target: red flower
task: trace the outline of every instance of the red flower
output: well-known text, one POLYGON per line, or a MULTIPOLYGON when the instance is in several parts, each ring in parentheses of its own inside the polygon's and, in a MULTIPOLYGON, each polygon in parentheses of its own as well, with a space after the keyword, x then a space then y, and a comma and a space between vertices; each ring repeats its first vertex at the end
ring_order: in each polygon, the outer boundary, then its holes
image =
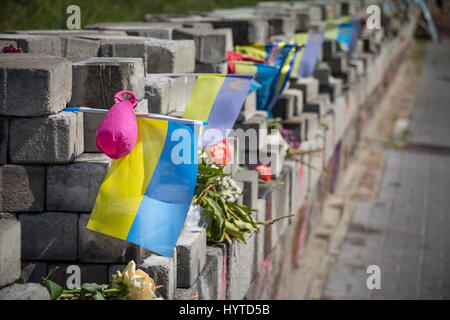
POLYGON ((231 151, 228 144, 226 137, 225 139, 219 142, 214 145, 206 147, 205 149, 213 163, 219 165, 224 165, 231 161, 231 151))
POLYGON ((260 178, 266 181, 270 181, 271 177, 271 169, 268 165, 264 164, 257 166, 256 169, 258 173, 259 177, 260 178))

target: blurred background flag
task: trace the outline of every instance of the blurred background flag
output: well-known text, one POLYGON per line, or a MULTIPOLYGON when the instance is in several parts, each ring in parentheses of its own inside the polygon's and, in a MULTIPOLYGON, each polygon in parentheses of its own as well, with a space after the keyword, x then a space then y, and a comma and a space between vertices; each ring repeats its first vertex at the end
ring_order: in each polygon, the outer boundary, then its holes
POLYGON ((267 109, 269 112, 268 116, 271 117, 271 110, 277 101, 284 90, 292 72, 297 52, 300 47, 296 44, 291 44, 279 43, 278 47, 280 50, 278 55, 275 61, 275 66, 280 68, 276 79, 273 83, 271 93, 272 91, 272 95, 267 109))
POLYGON ((340 46, 344 51, 348 51, 349 49, 353 31, 353 23, 354 22, 350 21, 348 22, 344 22, 340 24, 338 30, 338 34, 336 40, 340 46))
POLYGON ((270 100, 272 83, 274 82, 278 73, 278 67, 259 63, 255 63, 246 61, 233 61, 228 63, 234 66, 233 70, 237 74, 248 74, 255 75, 255 79, 256 83, 260 86, 257 90, 257 110, 266 110, 267 107, 270 100))
POLYGON ((191 96, 186 107, 183 118, 196 120, 207 121, 208 125, 204 127, 200 142, 201 147, 214 144, 226 138, 227 130, 232 129, 248 94, 251 87, 254 75, 222 74, 199 74, 197 79, 191 96))
MULTIPOLYGON (((294 73, 296 72, 296 78, 310 77, 313 72, 317 62, 324 38, 324 32, 310 32, 307 38, 305 46, 298 54, 298 58, 295 59, 300 61, 296 69, 294 65, 294 73)), ((299 45, 301 43, 295 42, 299 45)))
POLYGON ((127 156, 113 161, 101 186, 87 228, 96 231, 137 244, 163 256, 170 257, 176 244, 190 206, 196 184, 198 163, 198 125, 188 125, 173 121, 158 120, 137 117, 138 135, 135 147, 127 156))
POLYGON ((361 32, 362 22, 362 18, 360 17, 354 17, 351 22, 353 23, 352 33, 349 46, 348 49, 349 52, 354 52, 356 48, 357 44, 357 39, 358 41, 361 32))

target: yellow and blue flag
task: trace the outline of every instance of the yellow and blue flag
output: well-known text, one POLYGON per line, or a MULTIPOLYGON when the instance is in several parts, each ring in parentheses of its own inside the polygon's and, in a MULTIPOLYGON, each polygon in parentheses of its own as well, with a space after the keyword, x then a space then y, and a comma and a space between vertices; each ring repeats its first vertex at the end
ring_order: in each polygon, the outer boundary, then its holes
POLYGON ((255 75, 255 80, 257 84, 261 87, 256 90, 257 99, 257 110, 266 110, 271 98, 271 90, 272 84, 276 78, 278 73, 279 67, 258 63, 246 61, 233 61, 228 63, 235 65, 235 74, 248 74, 255 75))
POLYGON ((344 22, 340 24, 338 30, 338 34, 336 40, 340 46, 344 51, 349 51, 350 44, 352 36, 353 30, 353 22, 349 21, 350 22, 344 22))
POLYGON ((299 45, 304 45, 297 55, 292 72, 291 77, 297 78, 310 77, 315 69, 324 38, 324 32, 312 32, 308 33, 302 33, 294 35, 292 40, 299 45))
POLYGON ((348 49, 349 52, 354 52, 356 48, 357 44, 357 40, 359 39, 361 33, 362 23, 362 18, 360 17, 354 17, 352 20, 353 27, 352 31, 352 35, 350 41, 348 49))
POLYGON ((264 59, 267 65, 274 66, 278 68, 277 74, 269 86, 264 89, 266 91, 265 95, 268 96, 268 102, 264 103, 264 107, 261 107, 262 110, 267 110, 270 118, 271 116, 270 111, 283 91, 290 77, 299 47, 296 43, 290 43, 281 42, 277 43, 257 44, 235 46, 236 52, 248 54, 258 58, 264 59))
POLYGON ((267 109, 269 112, 268 116, 271 117, 271 110, 278 100, 285 88, 290 78, 290 75, 293 69, 294 64, 299 46, 294 43, 280 43, 276 44, 268 44, 273 46, 277 46, 279 51, 274 64, 275 66, 279 67, 279 71, 277 76, 275 80, 272 85, 272 95, 267 109))
POLYGON ((137 117, 138 135, 135 147, 127 156, 113 161, 100 188, 87 228, 96 231, 137 244, 163 256, 171 256, 184 223, 194 192, 197 178, 198 158, 198 125, 190 125, 177 122, 144 118, 137 117))
POLYGON ((196 120, 207 121, 208 125, 202 131, 200 142, 200 146, 206 146, 214 144, 226 138, 228 131, 232 129, 248 94, 252 84, 253 79, 253 75, 219 74, 199 74, 192 93, 184 112, 183 118, 196 120))

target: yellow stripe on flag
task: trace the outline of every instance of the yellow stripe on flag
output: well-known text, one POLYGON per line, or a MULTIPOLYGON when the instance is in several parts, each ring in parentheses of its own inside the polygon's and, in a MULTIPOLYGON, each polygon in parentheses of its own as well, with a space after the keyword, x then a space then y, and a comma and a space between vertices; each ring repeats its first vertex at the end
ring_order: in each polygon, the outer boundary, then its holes
POLYGON ((265 60, 266 58, 266 45, 264 44, 253 44, 249 45, 236 45, 235 47, 235 51, 242 54, 248 54, 256 58, 262 59, 265 60))
POLYGON ((168 123, 167 121, 143 118, 137 118, 138 130, 138 135, 135 147, 126 157, 119 159, 113 161, 101 186, 87 228, 96 231, 104 233, 125 240, 127 236, 152 176, 161 154, 165 143, 168 123))
POLYGON ((191 96, 188 102, 183 115, 183 118, 205 121, 207 121, 212 107, 215 100, 226 77, 226 74, 200 74, 197 79, 191 96))
POLYGON ((233 61, 235 62, 230 62, 235 65, 235 73, 237 74, 241 74, 256 75, 257 71, 257 67, 255 66, 253 62, 241 61, 233 61))
POLYGON ((290 64, 292 60, 292 56, 295 54, 296 50, 296 49, 294 46, 290 51, 281 70, 280 75, 279 81, 278 81, 276 89, 276 94, 281 93, 281 89, 288 73, 290 68, 290 64))
MULTIPOLYGON (((297 75, 300 64, 301 59, 304 51, 304 47, 302 47, 297 53, 294 63, 292 71, 290 75, 290 78, 297 78, 297 75)), ((294 35, 290 42, 293 43, 297 44, 298 46, 305 45, 307 41, 309 34, 308 32, 302 32, 304 33, 299 33, 294 35)))

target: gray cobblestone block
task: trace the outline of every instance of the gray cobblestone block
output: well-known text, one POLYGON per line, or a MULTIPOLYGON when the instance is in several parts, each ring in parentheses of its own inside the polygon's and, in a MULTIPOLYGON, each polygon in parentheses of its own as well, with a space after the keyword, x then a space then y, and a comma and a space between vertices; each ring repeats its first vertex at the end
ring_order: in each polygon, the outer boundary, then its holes
POLYGON ((217 300, 221 298, 222 275, 223 261, 223 252, 221 248, 207 247, 207 256, 205 266, 201 273, 199 274, 198 281, 199 300, 217 300))
POLYGON ((254 91, 248 95, 245 101, 241 111, 236 121, 242 122, 248 120, 253 117, 256 113, 256 91, 254 91))
POLYGON ((44 210, 45 196, 45 167, 41 166, 32 166, 12 165, 9 164, 0 166, 0 212, 36 212, 44 210))
POLYGON ((10 286, 0 289, 0 300, 50 300, 50 295, 47 289, 43 286, 39 284, 35 283, 28 283, 26 284, 14 284, 10 286))
POLYGON ((207 261, 204 269, 199 277, 199 300, 221 300, 225 298, 224 294, 226 289, 226 265, 223 263, 226 262, 225 245, 221 244, 207 247, 207 261))
POLYGON ((297 116, 290 119, 283 120, 282 123, 282 127, 285 129, 293 130, 293 134, 296 140, 300 142, 305 140, 306 130, 306 121, 303 113, 301 116, 297 116))
POLYGON ((61 55, 65 58, 73 62, 81 61, 93 57, 99 56, 100 42, 95 40, 85 39, 69 36, 60 36, 62 51, 61 55))
POLYGON ((266 142, 267 138, 267 116, 257 113, 251 118, 243 122, 236 122, 233 129, 234 129, 233 135, 238 137, 241 159, 239 159, 239 163, 243 164, 246 163, 242 156, 245 156, 245 151, 256 151, 263 148, 266 142))
POLYGON ((173 40, 194 40, 195 46, 195 53, 196 61, 205 64, 215 64, 225 62, 226 44, 227 36, 224 32, 215 30, 184 28, 174 29, 173 36, 173 40))
POLYGON ((187 288, 176 288, 175 294, 174 296, 174 300, 187 300, 185 299, 194 300, 199 300, 199 281, 197 280, 191 287, 187 288))
POLYGON ((174 110, 180 112, 184 112, 186 106, 190 98, 196 82, 197 77, 189 74, 185 75, 178 75, 170 76, 171 81, 170 84, 170 89, 169 110, 174 110))
POLYGON ((326 110, 325 109, 326 105, 319 96, 317 99, 314 99, 304 105, 304 113, 312 113, 317 114, 318 118, 319 118, 324 114, 326 110))
POLYGON ((124 90, 131 91, 135 93, 138 99, 144 98, 144 69, 142 61, 137 58, 107 57, 95 57, 75 63, 73 65, 73 73, 72 98, 68 105, 78 107, 82 106, 107 109, 114 105, 114 95, 118 92, 124 90))
MULTIPOLYGON (((289 211, 288 209, 289 214, 297 214, 299 207, 299 198, 300 196, 298 188, 299 182, 299 170, 300 164, 296 161, 286 160, 284 163, 285 166, 290 168, 290 176, 289 199, 289 211)), ((288 219, 289 224, 293 221, 293 217, 288 219)))
POLYGON ((333 77, 330 77, 329 85, 331 89, 329 93, 330 93, 330 98, 331 102, 334 102, 336 98, 342 95, 343 86, 343 82, 342 79, 337 78, 333 77))
POLYGON ((315 6, 311 5, 309 7, 309 20, 311 21, 315 21, 322 20, 322 10, 319 6, 315 6))
POLYGON ((349 61, 349 65, 354 66, 356 69, 356 74, 359 78, 360 77, 364 75, 364 61, 361 59, 353 59, 349 61))
POLYGON ((287 95, 283 93, 278 100, 274 106, 272 110, 272 115, 275 117, 279 117, 283 119, 288 119, 293 117, 294 113, 294 96, 290 95, 287 95))
POLYGON ((199 73, 216 73, 227 74, 228 69, 227 63, 226 63, 207 64, 196 62, 194 72, 199 73))
POLYGON ((318 127, 319 118, 317 113, 310 112, 306 112, 305 111, 304 116, 306 120, 306 140, 310 140, 314 138, 317 133, 318 127))
POLYGON ((35 261, 29 261, 23 260, 21 261, 22 269, 21 277, 25 282, 40 283, 42 282, 42 277, 46 277, 48 273, 48 264, 47 262, 35 261))
MULTIPOLYGON (((253 259, 254 261, 253 266, 252 275, 251 279, 254 280, 258 273, 260 269, 265 256, 264 255, 265 233, 265 227, 261 226, 258 231, 253 238, 254 242, 254 249, 255 247, 253 259)), ((257 199, 257 203, 255 208, 257 211, 254 216, 255 220, 262 222, 266 221, 266 199, 257 199)))
MULTIPOLYGON (((273 204, 272 195, 273 191, 271 186, 264 184, 259 183, 258 194, 258 199, 264 199, 266 207, 265 208, 265 221, 273 219, 273 204)), ((272 232, 273 224, 263 226, 264 230, 264 258, 271 252, 272 244, 271 246, 272 238, 272 232)))
POLYGON ((283 95, 287 95, 292 96, 294 97, 294 101, 293 116, 300 116, 303 110, 303 93, 301 90, 297 89, 293 89, 289 88, 289 89, 284 90, 283 95))
POLYGON ((243 187, 244 192, 243 195, 243 204, 251 208, 256 208, 257 204, 258 194, 258 173, 253 170, 239 170, 232 178, 237 181, 243 182, 244 186, 243 187))
POLYGON ((87 229, 86 227, 90 217, 90 214, 81 214, 79 219, 78 242, 78 254, 80 262, 97 263, 126 263, 131 260, 138 260, 139 249, 136 246, 129 242, 116 238, 94 231, 87 229))
POLYGON ((71 97, 72 73, 70 62, 62 58, 50 56, 33 54, 22 54, 18 55, 2 54, 0 57, 0 81, 1 85, 0 94, 0 115, 19 116, 36 116, 53 114, 62 110, 71 97))
POLYGON ((320 86, 329 84, 331 74, 331 70, 328 64, 322 62, 317 65, 313 73, 313 77, 317 79, 318 79, 319 83, 320 86))
POLYGON ((144 71, 149 71, 146 69, 147 65, 147 51, 146 38, 142 37, 130 36, 120 36, 104 34, 92 34, 88 35, 80 35, 79 37, 86 39, 100 41, 99 57, 111 57, 134 58, 139 58, 142 60, 144 71))
POLYGON ((52 165, 47 167, 47 187, 46 206, 47 210, 56 211, 81 212, 91 212, 94 206, 98 191, 109 168, 112 160, 104 154, 94 153, 85 153, 76 159, 73 163, 65 165, 52 165))
POLYGON ((81 275, 80 284, 87 283, 110 284, 110 278, 108 278, 109 272, 108 274, 109 269, 108 265, 104 264, 85 264, 77 262, 71 263, 64 263, 57 262, 48 264, 48 271, 54 270, 51 275, 49 279, 60 285, 64 288, 67 288, 67 283, 72 284, 70 277, 75 274, 78 270, 73 271, 77 266, 81 275), (55 270, 53 269, 58 268, 55 270))
POLYGON ((59 38, 61 45, 61 56, 73 62, 80 61, 92 57, 98 56, 100 45, 99 41, 77 38, 77 36, 90 35, 98 35, 100 31, 80 30, 20 30, 13 33, 36 35, 55 36, 59 38))
POLYGON ((293 36, 295 31, 297 22, 295 17, 289 16, 272 16, 267 19, 269 26, 269 36, 276 35, 284 35, 289 37, 293 36))
POLYGON ((146 40, 147 54, 147 73, 178 73, 193 72, 195 67, 195 45, 193 40, 163 40, 154 39, 150 40, 146 40))
POLYGON ((363 46, 363 51, 369 53, 375 53, 376 51, 376 47, 375 38, 367 34, 363 34, 362 36, 363 46))
POLYGON ((12 283, 20 277, 21 261, 20 262, 21 248, 20 244, 21 238, 21 223, 14 219, 4 219, 0 218, 0 288, 12 283))
POLYGON ((347 60, 346 56, 344 52, 338 52, 335 57, 332 58, 326 61, 330 68, 333 75, 336 74, 345 72, 347 69, 347 60))
POLYGON ((231 300, 242 300, 245 296, 251 284, 254 260, 254 249, 255 242, 253 238, 256 235, 252 234, 247 240, 247 244, 242 243, 234 239, 232 243, 228 248, 228 275, 227 298, 231 300))
POLYGON ((316 79, 312 77, 307 77, 309 78, 303 78, 299 79, 295 82, 291 83, 291 88, 298 89, 299 89, 304 92, 303 93, 304 104, 310 102, 318 97, 319 91, 319 81, 316 79))
POLYGON ((271 173, 272 177, 276 179, 280 176, 284 161, 285 156, 287 151, 285 145, 272 143, 267 145, 263 150, 259 150, 260 163, 266 163, 270 160, 270 165, 271 173))
POLYGON ((22 235, 21 239, 22 253, 22 259, 35 260, 58 260, 73 261, 77 259, 78 247, 78 214, 73 213, 53 212, 44 212, 42 213, 24 213, 19 215, 19 219, 22 225, 22 235))
POLYGON ((9 124, 9 118, 0 116, 0 165, 4 165, 7 161, 8 140, 9 124))
POLYGON ((148 74, 145 79, 145 98, 147 99, 150 113, 167 114, 169 113, 169 100, 172 99, 170 92, 171 79, 167 77, 163 76, 159 76, 154 74, 148 74))
MULTIPOLYGON (((272 219, 276 219, 290 214, 289 209, 289 200, 290 178, 290 167, 284 166, 280 174, 279 180, 283 183, 272 188, 272 219)), ((283 219, 278 221, 272 225, 272 236, 271 245, 273 249, 276 246, 280 238, 284 233, 287 227, 288 223, 288 219, 283 219)))
POLYGON ((42 164, 55 163, 67 163, 72 161, 83 152, 84 148, 83 129, 83 113, 62 112, 50 116, 22 118, 12 118, 10 122, 9 141, 9 155, 12 163, 42 164))
MULTIPOLYGON (((101 151, 97 149, 96 141, 96 133, 99 125, 105 116, 105 114, 91 113, 83 113, 84 152, 93 152, 98 153, 101 151)), ((142 99, 144 100, 139 101, 137 105, 134 109, 135 112, 147 113, 149 112, 148 107, 148 103, 147 99, 142 99)))
POLYGON ((198 277, 199 273, 203 270, 206 260, 206 233, 205 229, 199 227, 195 228, 183 229, 177 242, 176 248, 177 254, 177 287, 182 288, 187 288, 191 287, 198 277))
POLYGON ((228 28, 232 29, 233 39, 234 44, 241 44, 264 43, 267 41, 269 34, 269 26, 267 22, 262 19, 256 18, 242 18, 244 19, 230 17, 223 20, 211 22, 214 28, 228 28))
MULTIPOLYGON (((219 31, 226 35, 226 45, 225 47, 226 51, 232 51, 234 50, 233 35, 232 30, 229 28, 216 28, 215 31, 219 31)), ((212 24, 211 27, 212 29, 212 24)))
POLYGON ((0 34, 0 40, 7 41, 7 42, 12 41, 10 44, 17 45, 17 47, 23 49, 23 53, 28 53, 47 54, 53 56, 61 56, 61 46, 60 39, 57 37, 45 35, 18 34, 0 34))
POLYGON ((176 298, 177 286, 177 279, 179 275, 177 273, 177 252, 175 249, 171 258, 164 257, 154 254, 152 254, 144 259, 142 263, 139 267, 141 269, 145 272, 155 281, 155 285, 162 285, 162 288, 158 289, 156 293, 157 295, 161 295, 165 299, 173 300, 172 299, 176 298))
POLYGON ((337 50, 337 44, 336 40, 333 40, 325 39, 323 43, 322 49, 323 53, 323 59, 326 60, 324 61, 329 60, 336 56, 337 50))
POLYGON ((308 31, 309 23, 309 15, 307 12, 301 11, 296 11, 295 10, 294 15, 296 18, 296 25, 295 32, 306 32, 308 31))

